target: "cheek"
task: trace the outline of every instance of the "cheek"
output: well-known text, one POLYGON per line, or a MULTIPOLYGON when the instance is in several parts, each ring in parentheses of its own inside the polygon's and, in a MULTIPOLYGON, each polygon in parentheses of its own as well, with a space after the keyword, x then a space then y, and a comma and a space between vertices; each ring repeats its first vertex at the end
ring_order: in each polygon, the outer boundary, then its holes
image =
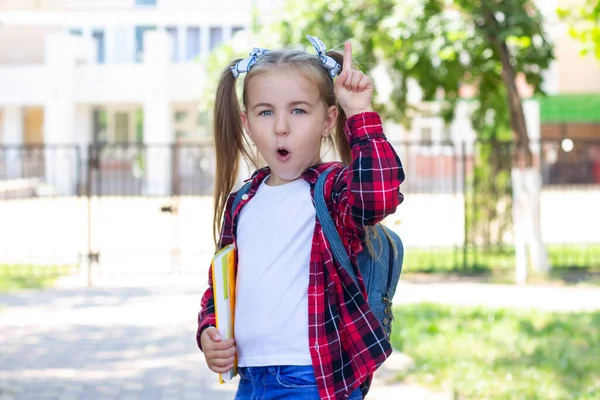
POLYGON ((262 124, 260 120, 250 121, 248 128, 249 128, 252 136, 253 140, 257 145, 265 142, 268 135, 266 133, 268 130, 265 129, 264 122, 262 124))

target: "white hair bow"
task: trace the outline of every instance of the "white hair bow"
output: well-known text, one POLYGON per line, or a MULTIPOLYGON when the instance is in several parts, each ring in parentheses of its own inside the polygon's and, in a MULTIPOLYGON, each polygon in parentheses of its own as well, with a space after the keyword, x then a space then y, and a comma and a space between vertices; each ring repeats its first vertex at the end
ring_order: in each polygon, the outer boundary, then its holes
POLYGON ((234 66, 230 67, 231 71, 235 79, 242 73, 247 73, 251 68, 258 60, 264 54, 269 51, 268 49, 258 48, 253 48, 253 50, 249 53, 249 57, 243 59, 236 63, 234 66))
POLYGON ((326 55, 326 48, 323 42, 318 38, 313 36, 307 35, 307 38, 311 43, 317 52, 325 68, 329 70, 330 76, 333 78, 339 74, 341 70, 341 66, 332 58, 326 55))
MULTIPOLYGON (((307 38, 311 43, 315 49, 324 67, 328 70, 331 77, 333 78, 339 74, 341 70, 341 66, 332 58, 326 55, 326 48, 323 42, 319 38, 308 35, 307 38)), ((234 77, 237 78, 240 74, 249 72, 253 65, 265 54, 270 51, 268 49, 260 48, 255 48, 249 53, 249 57, 244 58, 231 67, 230 68, 234 77)))

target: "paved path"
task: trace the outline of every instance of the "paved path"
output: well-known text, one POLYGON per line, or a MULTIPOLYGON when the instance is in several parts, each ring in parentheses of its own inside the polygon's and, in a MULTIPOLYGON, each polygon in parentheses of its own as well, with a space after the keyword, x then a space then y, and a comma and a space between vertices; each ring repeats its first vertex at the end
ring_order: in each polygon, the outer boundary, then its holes
POLYGON ((152 288, 122 288, 57 290, 1 297, 1 303, 9 308, 0 312, 0 341, 2 348, 0 359, 0 399, 36 400, 41 399, 121 399, 125 400, 232 399, 233 385, 217 385, 215 376, 206 367, 194 341, 196 302, 198 291, 182 287, 156 287, 152 288))
MULTIPOLYGON (((0 295, 0 400, 87 400, 106 399, 129 400, 181 400, 202 399, 211 400, 232 399, 235 384, 218 385, 214 374, 206 368, 202 355, 197 349, 194 337, 199 300, 206 280, 205 274, 164 278, 113 277, 97 280, 97 287, 88 289, 79 277, 61 280, 57 289, 0 295)), ((414 284, 401 282, 394 300, 396 305, 425 301, 459 305, 531 307, 563 311, 600 309, 600 289, 555 288, 453 283, 414 284)), ((388 386, 376 379, 368 400, 441 400, 449 397, 407 385, 388 386)))
MULTIPOLYGON (((106 399, 129 400, 231 400, 236 383, 217 385, 216 377, 205 365, 202 353, 197 349, 194 336, 200 295, 206 279, 204 275, 170 279, 113 279, 99 282, 99 287, 88 289, 72 282, 63 288, 0 295, 0 400, 89 400, 106 399)), ((408 385, 387 386, 379 379, 367 399, 374 400, 409 399, 414 400, 444 400, 448 397, 408 385)))

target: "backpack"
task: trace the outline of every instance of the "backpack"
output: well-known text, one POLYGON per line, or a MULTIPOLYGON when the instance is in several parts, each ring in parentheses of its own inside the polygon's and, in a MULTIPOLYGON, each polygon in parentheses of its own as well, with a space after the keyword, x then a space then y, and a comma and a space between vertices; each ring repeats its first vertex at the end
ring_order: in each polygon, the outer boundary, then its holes
MULTIPOLYGON (((371 256, 364 243, 363 250, 358 256, 357 261, 359 270, 364 281, 368 297, 367 301, 372 311, 380 323, 389 341, 393 319, 392 300, 401 274, 404 252, 403 243, 398 235, 380 223, 375 226, 379 238, 369 237, 370 242, 377 257, 371 256), (395 252, 391 242, 395 245, 395 252)), ((348 255, 345 250, 341 239, 327 208, 324 196, 324 184, 333 167, 320 174, 313 191, 317 217, 335 258, 358 286, 358 281, 348 255)), ((232 211, 236 209, 243 196, 249 189, 252 182, 247 182, 238 192, 234 200, 232 211)))

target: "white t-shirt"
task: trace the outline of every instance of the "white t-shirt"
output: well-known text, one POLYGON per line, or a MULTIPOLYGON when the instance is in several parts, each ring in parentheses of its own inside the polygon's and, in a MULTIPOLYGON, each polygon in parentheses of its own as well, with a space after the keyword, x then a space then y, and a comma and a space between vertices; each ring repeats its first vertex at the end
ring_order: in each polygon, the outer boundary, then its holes
POLYGON ((308 335, 308 300, 309 266, 316 215, 310 192, 310 185, 301 178, 292 182, 278 186, 267 186, 264 180, 254 197, 244 207, 240 215, 237 228, 238 266, 236 289, 235 334, 239 366, 298 365, 311 365, 308 335))

